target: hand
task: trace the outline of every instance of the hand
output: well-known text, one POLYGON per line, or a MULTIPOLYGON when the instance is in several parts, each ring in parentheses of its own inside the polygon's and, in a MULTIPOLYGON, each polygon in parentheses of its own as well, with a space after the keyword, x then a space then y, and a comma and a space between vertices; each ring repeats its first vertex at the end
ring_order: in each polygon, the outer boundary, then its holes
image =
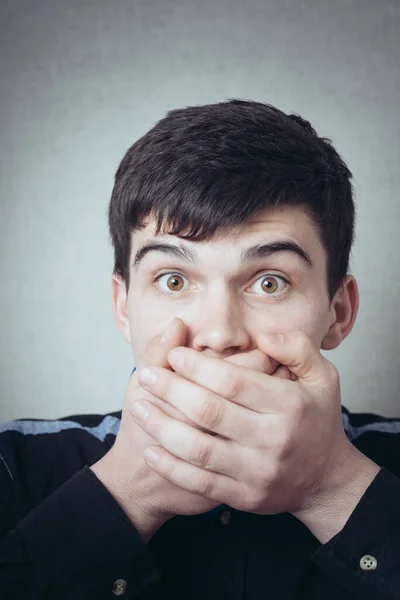
MULTIPOLYGON (((130 414, 130 405, 139 398, 145 398, 150 406, 165 418, 189 426, 192 431, 205 431, 177 408, 149 393, 144 392, 137 382, 137 371, 130 378, 126 392, 120 428, 114 444, 108 453, 91 468, 118 502, 146 541, 169 518, 177 514, 184 515, 191 515, 203 513, 217 506, 220 502, 184 490, 161 477, 150 468, 143 459, 143 454, 146 448, 154 444, 155 440, 134 422, 130 414)), ((186 326, 182 320, 174 319, 165 333, 164 342, 161 334, 152 339, 138 362, 139 368, 150 365, 162 368, 166 372, 172 373, 168 360, 168 354, 171 349, 185 344, 186 336, 186 326)), ((251 352, 230 357, 230 361, 246 368, 269 372, 277 371, 278 365, 259 350, 255 349, 251 352)), ((176 379, 181 377, 175 373, 176 379)))
MULTIPOLYGON (((342 484, 343 465, 354 449, 345 434, 342 423, 339 376, 335 368, 301 331, 281 335, 257 336, 259 349, 282 365, 272 376, 209 357, 188 348, 180 348, 169 353, 168 361, 176 373, 159 367, 151 369, 157 378, 153 384, 145 383, 140 372, 138 379, 141 386, 182 412, 199 427, 217 433, 216 438, 169 417, 147 402, 142 402, 149 413, 147 419, 140 421, 140 426, 161 445, 154 447, 160 458, 149 464, 154 471, 170 483, 192 493, 240 510, 262 514, 286 512, 297 513, 308 510, 331 490, 342 484), (177 361, 178 353, 183 359, 182 365, 177 361), (286 376, 289 369, 291 380, 286 376)), ((144 459, 150 459, 147 451, 144 459)))

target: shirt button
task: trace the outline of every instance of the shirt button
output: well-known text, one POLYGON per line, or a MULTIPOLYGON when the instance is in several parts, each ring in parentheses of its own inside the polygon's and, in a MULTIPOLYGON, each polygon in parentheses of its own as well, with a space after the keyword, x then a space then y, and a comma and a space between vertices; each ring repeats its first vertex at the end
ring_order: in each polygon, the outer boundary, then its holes
POLYGON ((226 525, 230 524, 231 520, 231 515, 230 511, 223 511, 221 515, 220 520, 223 525, 226 525))
POLYGON ((377 559, 374 557, 370 555, 366 555, 361 558, 360 562, 360 566, 362 570, 367 571, 371 571, 376 569, 377 567, 377 559))
POLYGON ((117 596, 121 596, 126 593, 127 588, 127 584, 126 580, 122 579, 117 579, 114 583, 112 589, 113 594, 117 596))

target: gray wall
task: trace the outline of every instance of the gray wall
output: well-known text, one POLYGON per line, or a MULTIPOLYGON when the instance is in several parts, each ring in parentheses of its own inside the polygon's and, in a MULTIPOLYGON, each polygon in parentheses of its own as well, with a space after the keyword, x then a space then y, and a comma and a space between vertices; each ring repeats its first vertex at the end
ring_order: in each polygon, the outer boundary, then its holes
POLYGON ((113 322, 110 291, 112 259, 105 214, 117 165, 127 147, 172 108, 239 97, 270 102, 287 111, 294 111, 311 120, 320 133, 331 138, 354 172, 358 209, 358 233, 351 268, 360 283, 361 301, 359 317, 353 333, 340 349, 328 354, 342 374, 343 403, 353 410, 377 412, 389 416, 400 416, 399 334, 398 301, 400 296, 399 173, 399 117, 400 49, 398 40, 400 5, 394 0, 303 0, 205 0, 104 0, 95 2, 87 0, 3 0, 1 6, 1 107, 0 274, 2 285, 0 305, 0 379, 1 383, 0 420, 27 417, 52 417, 120 409, 132 365, 132 352, 113 322))

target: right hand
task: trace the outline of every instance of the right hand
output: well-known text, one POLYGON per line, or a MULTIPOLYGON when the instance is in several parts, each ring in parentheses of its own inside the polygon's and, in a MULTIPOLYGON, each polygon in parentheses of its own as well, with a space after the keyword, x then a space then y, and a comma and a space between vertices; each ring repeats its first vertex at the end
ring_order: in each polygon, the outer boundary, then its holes
MULTIPOLYGON (((131 376, 126 390, 120 428, 114 444, 107 454, 91 468, 120 505, 146 541, 165 521, 176 515, 194 515, 204 513, 216 507, 220 504, 205 497, 196 495, 180 488, 163 479, 148 466, 143 457, 144 452, 147 447, 154 445, 155 440, 145 432, 131 417, 130 408, 134 400, 144 398, 154 403, 167 414, 205 432, 174 407, 149 393, 139 385, 135 371, 131 376)), ((169 351, 173 348, 186 345, 186 326, 181 319, 174 318, 165 332, 165 342, 161 341, 162 334, 154 337, 148 344, 145 351, 138 361, 138 369, 147 366, 159 366, 171 369, 167 359, 169 351)), ((270 374, 276 371, 279 365, 258 349, 249 352, 233 355, 225 359, 233 363, 270 374)))

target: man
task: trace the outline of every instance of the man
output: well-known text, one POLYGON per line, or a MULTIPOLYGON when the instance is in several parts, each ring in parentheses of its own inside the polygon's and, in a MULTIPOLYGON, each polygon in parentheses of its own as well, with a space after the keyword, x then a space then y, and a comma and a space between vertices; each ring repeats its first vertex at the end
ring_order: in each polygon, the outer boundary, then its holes
POLYGON ((351 332, 358 310, 357 281, 347 272, 355 222, 350 172, 329 141, 319 137, 308 122, 263 103, 236 101, 172 111, 128 150, 118 169, 109 209, 109 223, 115 258, 111 292, 116 323, 132 348, 138 371, 129 379, 122 413, 73 416, 56 421, 20 420, 4 424, 0 433, 1 463, 2 539, 0 545, 0 589, 7 598, 185 598, 374 599, 400 597, 400 526, 397 512, 400 500, 399 422, 370 414, 353 415, 342 405, 338 372, 319 352, 337 347, 351 332))

